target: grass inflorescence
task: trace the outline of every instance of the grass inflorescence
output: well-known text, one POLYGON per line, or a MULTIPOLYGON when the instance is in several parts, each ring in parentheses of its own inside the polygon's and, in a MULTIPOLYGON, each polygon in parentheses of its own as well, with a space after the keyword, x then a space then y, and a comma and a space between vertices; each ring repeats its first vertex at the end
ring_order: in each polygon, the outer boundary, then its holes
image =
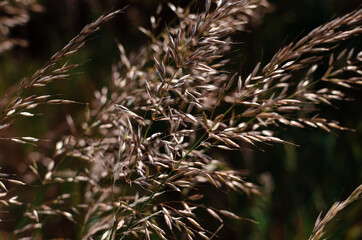
MULTIPOLYGON (((13 237, 27 237, 34 238, 46 230, 47 222, 59 216, 67 219, 67 223, 77 229, 76 236, 81 239, 203 239, 216 239, 226 219, 247 220, 229 210, 205 201, 209 195, 197 192, 204 187, 244 193, 249 196, 262 194, 257 185, 249 182, 243 171, 232 167, 226 160, 216 158, 215 151, 225 153, 253 148, 263 151, 263 146, 274 144, 295 144, 276 136, 280 127, 318 129, 330 132, 334 130, 349 130, 333 120, 319 114, 318 107, 323 104, 332 105, 336 101, 349 100, 343 89, 361 86, 361 52, 352 47, 345 48, 343 43, 361 36, 362 10, 358 9, 319 26, 303 37, 280 48, 267 64, 259 62, 251 72, 244 75, 227 67, 235 59, 227 58, 237 45, 233 39, 236 33, 250 31, 255 24, 260 22, 271 7, 267 0, 206 0, 201 10, 194 11, 191 4, 185 7, 176 6, 170 3, 161 6, 169 8, 174 12, 175 19, 163 28, 155 17, 151 17, 151 29, 140 28, 149 38, 149 44, 141 47, 137 53, 128 54, 120 42, 116 41, 120 60, 112 66, 111 85, 95 92, 93 100, 87 104, 84 122, 75 122, 71 116, 66 116, 70 131, 69 135, 59 136, 54 145, 54 153, 48 156, 40 152, 31 154, 32 163, 28 166, 36 177, 42 190, 35 194, 33 201, 21 201, 7 195, 6 182, 28 186, 7 174, 1 174, 1 203, 5 209, 11 206, 22 207, 22 217, 13 230, 13 237), (212 230, 204 225, 201 216, 210 216, 218 226, 212 230), (71 194, 71 189, 77 189, 81 194, 76 202, 71 194), (51 199, 46 194, 52 190, 51 199)), ((46 88, 50 82, 72 77, 72 70, 80 64, 60 64, 83 47, 89 36, 95 32, 106 22, 124 11, 118 10, 100 17, 88 25, 31 77, 23 80, 0 100, 0 132, 13 127, 13 123, 23 117, 33 117, 38 106, 45 104, 70 104, 76 102, 51 95, 33 95, 34 88, 46 88)), ((310 239, 318 239, 322 236, 325 225, 343 208, 360 197, 360 186, 346 201, 334 204, 324 218, 317 221, 310 239)), ((0 20, 1 43, 0 52, 20 42, 8 38, 5 20, 0 20)), ((5 141, 37 145, 40 139, 28 136, 1 137, 5 141)), ((12 13, 27 12, 28 6, 5 1, 0 8, 12 13)), ((13 24, 25 24, 26 18, 21 14, 13 24)), ((30 7, 36 10, 42 9, 35 1, 30 7)))

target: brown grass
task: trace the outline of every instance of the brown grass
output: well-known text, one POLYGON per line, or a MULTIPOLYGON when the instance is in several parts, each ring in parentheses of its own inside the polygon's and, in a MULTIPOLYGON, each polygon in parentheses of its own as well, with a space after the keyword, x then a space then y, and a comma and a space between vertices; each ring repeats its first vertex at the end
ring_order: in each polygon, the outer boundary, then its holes
POLYGON ((356 188, 350 196, 345 200, 341 202, 335 202, 332 207, 328 211, 323 219, 321 217, 321 213, 320 215, 316 221, 315 224, 313 231, 309 239, 312 240, 317 240, 322 238, 325 232, 324 231, 325 228, 328 223, 329 222, 333 219, 334 219, 338 212, 342 210, 350 204, 357 200, 359 200, 362 194, 362 185, 360 185, 360 186, 356 188))
MULTIPOLYGON (((190 239, 211 239, 216 237, 224 222, 223 218, 243 219, 228 210, 199 204, 198 200, 207 197, 194 191, 206 184, 225 191, 239 191, 249 194, 261 194, 256 186, 246 181, 242 171, 230 168, 226 162, 213 158, 210 153, 215 147, 226 151, 243 150, 247 145, 262 149, 264 144, 287 142, 277 137, 272 130, 284 126, 302 128, 319 128, 329 132, 333 129, 346 130, 336 122, 321 116, 315 117, 319 105, 345 99, 344 90, 336 90, 338 86, 351 88, 361 83, 361 53, 355 53, 353 49, 339 49, 338 45, 350 38, 357 38, 361 34, 362 9, 357 10, 335 19, 317 28, 298 41, 282 47, 264 67, 259 63, 246 78, 237 72, 228 72, 227 67, 230 60, 226 56, 234 47, 232 39, 233 33, 248 30, 253 23, 259 22, 270 7, 266 0, 238 1, 234 0, 213 2, 208 0, 202 12, 198 13, 168 4, 179 20, 177 25, 169 25, 159 36, 154 36, 151 30, 140 29, 150 37, 151 43, 129 57, 119 42, 120 60, 112 69, 112 85, 96 92, 85 122, 74 125, 72 119, 67 117, 73 129, 80 129, 80 134, 64 136, 55 144, 54 156, 33 155, 32 171, 40 179, 46 193, 51 186, 65 184, 67 190, 74 185, 81 186, 84 193, 79 204, 72 205, 67 194, 60 194, 50 201, 43 201, 38 205, 28 202, 15 202, 24 207, 23 219, 20 227, 14 231, 14 235, 21 237, 38 235, 49 219, 57 215, 63 216, 76 226, 80 226, 78 230, 82 239, 126 239, 130 237, 150 239, 156 234, 162 239, 186 237, 190 239), (197 211, 205 211, 219 223, 218 229, 207 229, 198 218, 197 211), (79 168, 64 168, 63 164, 70 159, 76 159, 79 168), (316 77, 315 71, 320 68, 326 69, 322 77, 316 77), (325 82, 322 89, 318 87, 321 81, 325 82), (302 79, 294 79, 301 74, 302 79)), ((117 11, 101 17, 87 26, 30 78, 21 82, 17 91, 7 95, 1 102, 0 130, 10 127, 19 116, 33 116, 32 110, 40 104, 60 104, 73 102, 46 95, 26 95, 29 90, 36 87, 46 87, 49 82, 69 77, 69 71, 78 65, 64 65, 56 68, 57 63, 80 49, 88 36, 98 30, 100 26, 121 11, 117 11)), ((324 219, 317 221, 311 240, 321 236, 325 225, 340 210, 357 198, 360 193, 361 186, 345 201, 334 205, 324 219)), ((23 143, 36 143, 38 139, 30 137, 14 137, 7 140, 23 143)), ((11 201, 2 201, 6 205, 11 205, 11 201)), ((155 30, 157 21, 152 21, 155 30)))

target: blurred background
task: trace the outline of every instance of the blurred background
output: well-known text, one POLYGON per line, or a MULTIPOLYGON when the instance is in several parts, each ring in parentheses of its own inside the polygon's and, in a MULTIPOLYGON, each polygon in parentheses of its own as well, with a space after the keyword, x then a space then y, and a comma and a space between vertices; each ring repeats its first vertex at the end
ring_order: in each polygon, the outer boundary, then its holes
MULTIPOLYGON (((299 145, 299 147, 288 145, 265 146, 263 151, 254 149, 221 157, 227 158, 235 168, 246 169, 250 172, 247 180, 257 184, 262 188, 263 196, 248 197, 240 194, 218 194, 224 204, 241 216, 255 220, 257 224, 247 221, 229 221, 220 233, 220 239, 307 239, 318 215, 322 211, 326 212, 335 201, 345 199, 362 181, 362 89, 347 90, 354 101, 337 103, 334 107, 325 107, 321 109, 322 115, 338 121, 344 126, 355 129, 355 132, 341 132, 327 133, 315 130, 281 129, 279 137, 299 145)), ((93 91, 111 83, 111 66, 119 60, 115 38, 123 44, 127 53, 135 52, 141 46, 148 43, 148 39, 136 27, 150 28, 149 18, 156 13, 157 6, 168 1, 154 0, 58 0, 38 1, 43 7, 42 11, 30 11, 30 20, 25 26, 18 26, 11 30, 11 37, 26 39, 29 44, 25 47, 18 46, 0 55, 0 96, 2 96, 25 77, 29 77, 47 61, 55 52, 59 50, 87 24, 94 20, 102 14, 127 6, 125 12, 108 23, 87 42, 86 46, 71 58, 70 62, 83 63, 68 80, 56 82, 49 85, 46 91, 53 94, 60 94, 61 98, 84 102, 92 101, 93 91)), ((273 9, 251 32, 238 35, 235 40, 240 42, 233 62, 237 71, 248 73, 258 61, 267 62, 280 47, 302 37, 314 28, 334 18, 360 7, 360 0, 295 0, 272 0, 273 9)), ((83 118, 84 104, 43 106, 37 111, 46 114, 32 119, 20 119, 11 130, 5 132, 1 137, 12 136, 32 136, 44 139, 55 139, 69 131, 64 115, 69 114, 76 120, 83 118)), ((362 200, 347 208, 328 226, 326 235, 331 239, 362 239, 362 200)), ((27 181, 31 180, 27 167, 28 155, 35 147, 0 141, 0 165, 4 172, 12 173, 27 181)), ((159 16, 166 23, 173 19, 172 11, 163 10, 159 16)), ((44 153, 52 153, 51 142, 43 142, 40 147, 44 153)), ((11 225, 2 224, 0 231, 6 231, 11 225)), ((172 1, 176 5, 185 5, 188 1, 172 1)), ((357 46, 356 42, 350 42, 357 46)))

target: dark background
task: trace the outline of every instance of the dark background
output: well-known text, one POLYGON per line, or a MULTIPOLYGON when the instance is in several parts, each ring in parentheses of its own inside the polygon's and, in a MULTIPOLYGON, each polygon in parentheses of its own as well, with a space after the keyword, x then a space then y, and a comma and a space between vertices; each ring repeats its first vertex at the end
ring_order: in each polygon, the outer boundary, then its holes
MULTIPOLYGON (((226 156, 235 167, 250 170, 248 180, 260 185, 264 195, 260 197, 249 197, 237 194, 219 194, 223 202, 240 215, 256 220, 258 225, 247 221, 228 221, 225 228, 220 234, 220 239, 305 239, 309 236, 319 212, 328 210, 335 201, 345 199, 362 181, 362 93, 360 88, 347 91, 355 100, 351 102, 336 103, 335 107, 323 107, 320 112, 329 118, 339 120, 342 126, 356 129, 355 133, 337 131, 331 134, 316 130, 281 129, 278 136, 301 146, 283 145, 266 146, 263 152, 256 149, 226 156)), ((87 24, 102 14, 129 5, 125 12, 108 23, 87 42, 86 46, 69 61, 78 63, 84 62, 68 80, 50 84, 47 90, 53 93, 60 93, 63 98, 89 103, 93 96, 93 91, 110 83, 111 65, 118 61, 118 51, 114 39, 118 39, 124 46, 128 53, 135 51, 149 40, 138 30, 136 26, 150 27, 149 17, 155 14, 158 4, 167 1, 151 0, 117 1, 83 0, 56 0, 40 2, 45 8, 44 13, 32 13, 30 22, 25 26, 14 28, 11 35, 29 40, 28 48, 17 48, 0 55, 0 92, 1 96, 24 77, 29 77, 49 59, 52 54, 59 50, 87 24)), ((234 59, 235 66, 245 72, 250 71, 258 61, 267 62, 280 47, 300 38, 319 25, 355 9, 359 6, 360 0, 302 0, 296 1, 276 0, 271 2, 274 10, 266 15, 261 25, 257 26, 249 33, 240 35, 236 41, 240 41, 239 50, 234 59)), ((85 105, 44 106, 37 111, 47 115, 18 121, 12 131, 5 134, 16 136, 33 136, 48 139, 54 139, 67 131, 64 115, 69 113, 76 119, 81 116, 85 105)), ((362 205, 361 201, 349 207, 330 224, 326 235, 333 239, 362 239, 362 205)), ((25 177, 28 170, 24 167, 27 160, 26 154, 34 150, 34 147, 0 142, 0 163, 6 171, 25 177)), ((163 11, 160 16, 165 23, 172 19, 171 12, 163 11)), ((184 5, 186 1, 171 1, 176 4, 184 5)), ((207 227, 208 221, 204 220, 203 224, 207 227)), ((43 144, 46 150, 47 144, 43 144)))

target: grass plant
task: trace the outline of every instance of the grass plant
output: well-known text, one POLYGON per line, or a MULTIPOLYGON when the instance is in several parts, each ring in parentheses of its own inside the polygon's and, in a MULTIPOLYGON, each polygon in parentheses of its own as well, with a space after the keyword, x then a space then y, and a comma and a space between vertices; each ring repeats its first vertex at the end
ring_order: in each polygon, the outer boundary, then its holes
MULTIPOLYGON (((361 37, 362 9, 358 9, 321 25, 302 37, 280 48, 268 63, 259 62, 251 72, 246 74, 229 67, 235 59, 229 57, 238 46, 234 39, 238 33, 250 31, 254 25, 262 21, 264 15, 272 9, 267 0, 207 0, 195 12, 194 1, 185 7, 176 6, 169 2, 160 6, 174 11, 174 20, 164 27, 155 17, 151 18, 151 29, 139 28, 150 40, 135 53, 127 54, 122 44, 117 40, 120 61, 112 66, 111 84, 94 93, 94 99, 87 103, 84 120, 77 122, 70 115, 66 116, 70 134, 59 136, 53 144, 55 153, 46 155, 36 148, 28 166, 37 180, 32 183, 25 183, 5 173, 1 176, 1 204, 4 209, 21 209, 21 215, 13 229, 13 238, 35 239, 44 237, 51 219, 60 219, 73 229, 73 238, 82 239, 216 239, 227 218, 244 221, 252 221, 208 200, 218 189, 227 193, 233 191, 249 196, 262 194, 257 185, 249 181, 243 170, 233 168, 230 163, 214 153, 226 154, 251 148, 262 151, 264 146, 278 144, 295 144, 280 138, 277 132, 282 128, 296 128, 328 131, 350 131, 334 120, 323 116, 319 109, 320 105, 333 105, 335 101, 350 100, 344 90, 362 85, 361 72, 362 53, 358 47, 345 44, 361 37), (7 183, 22 185, 20 191, 28 191, 27 186, 38 186, 31 201, 18 200, 16 196, 8 196, 7 183), (204 225, 204 218, 213 218, 214 229, 204 225), (199 190, 206 188, 216 190, 206 193, 199 190)), ((72 78, 72 71, 80 64, 68 64, 67 59, 76 53, 104 23, 128 9, 124 9, 105 14, 86 26, 61 50, 53 55, 48 62, 29 78, 21 81, 17 88, 12 88, 0 99, 0 136, 24 117, 35 117, 39 105, 77 103, 51 94, 38 95, 36 88, 46 88, 52 82, 72 78)), ((323 219, 318 218, 310 239, 320 239, 327 223, 343 208, 360 197, 361 191, 360 185, 347 200, 334 204, 323 219)), ((13 25, 26 23, 26 1, 20 1, 20 5, 3 1, 0 9, 16 14, 22 12, 13 25)), ((11 25, 0 19, 1 51, 19 43, 6 34, 11 25)), ((30 136, 3 136, 0 140, 36 145, 43 140, 30 136)), ((30 7, 37 10, 43 9, 33 2, 30 7)))

